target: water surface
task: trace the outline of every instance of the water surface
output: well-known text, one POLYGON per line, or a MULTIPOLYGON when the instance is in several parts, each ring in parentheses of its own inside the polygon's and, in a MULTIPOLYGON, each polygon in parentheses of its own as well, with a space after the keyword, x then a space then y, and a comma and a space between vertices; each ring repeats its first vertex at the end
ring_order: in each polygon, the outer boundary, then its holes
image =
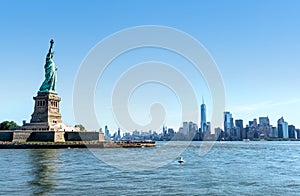
MULTIPOLYGON (((35 194, 46 195, 61 195, 65 194, 80 195, 89 195, 93 194, 102 195, 225 195, 294 195, 299 194, 300 186, 300 142, 217 142, 211 150, 204 156, 199 156, 199 149, 201 142, 192 142, 191 146, 186 149, 182 155, 186 162, 182 165, 178 164, 176 160, 172 160, 162 167, 145 171, 134 172, 121 170, 113 167, 98 159, 87 149, 14 149, 0 150, 0 195, 31 195, 35 194)), ((97 149, 97 151, 106 151, 111 153, 112 158, 120 155, 121 149, 110 150, 106 149, 97 149)), ((129 149, 133 151, 143 151, 151 156, 155 148, 129 149)), ((172 151, 179 151, 183 148, 180 144, 166 150, 172 151)), ((157 146, 164 145, 161 141, 157 146)), ((136 157, 129 157, 132 161, 136 157)))

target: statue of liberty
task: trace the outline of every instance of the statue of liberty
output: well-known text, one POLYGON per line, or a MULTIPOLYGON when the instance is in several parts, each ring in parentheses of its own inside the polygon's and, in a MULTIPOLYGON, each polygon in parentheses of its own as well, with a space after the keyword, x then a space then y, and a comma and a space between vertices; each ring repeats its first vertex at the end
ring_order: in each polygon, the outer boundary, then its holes
POLYGON ((51 38, 49 51, 46 57, 46 62, 44 66, 45 72, 45 79, 42 84, 39 90, 39 92, 50 92, 55 93, 56 82, 57 78, 57 68, 53 60, 52 60, 54 52, 53 54, 52 50, 54 42, 51 38))

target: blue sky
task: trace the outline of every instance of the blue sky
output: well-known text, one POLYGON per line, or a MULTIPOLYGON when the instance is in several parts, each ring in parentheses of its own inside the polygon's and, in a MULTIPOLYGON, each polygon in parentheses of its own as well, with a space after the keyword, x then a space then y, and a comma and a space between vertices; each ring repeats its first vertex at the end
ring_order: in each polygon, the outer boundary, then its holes
MULTIPOLYGON (((201 42, 210 53, 216 62, 222 75, 226 92, 226 109, 232 112, 234 118, 240 118, 246 121, 263 116, 269 116, 273 125, 282 115, 289 124, 293 124, 300 128, 300 86, 299 68, 300 62, 300 2, 296 0, 279 1, 264 0, 238 1, 240 0, 180 1, 73 1, 26 1, 2 0, 0 8, 0 43, 0 68, 1 93, 0 104, 0 121, 7 120, 13 120, 19 123, 25 118, 29 122, 33 109, 33 99, 44 78, 43 65, 50 38, 55 38, 54 49, 55 53, 54 60, 58 67, 58 78, 57 91, 62 98, 61 109, 64 122, 72 125, 76 123, 73 115, 72 100, 73 85, 78 71, 82 62, 92 47, 109 35, 123 29, 141 25, 162 25, 176 28, 189 34, 201 42)), ((208 92, 200 76, 194 76, 191 68, 181 70, 187 74, 197 93, 199 104, 203 95, 207 101, 207 110, 210 117, 211 103, 208 92)), ((112 130, 117 128, 108 109, 97 113, 101 127, 108 123, 112 130)), ((170 112, 170 119, 166 121, 166 125, 178 127, 172 120, 180 110, 175 96, 170 103, 174 103, 174 107, 170 104, 165 107, 170 112)), ((147 123, 147 116, 136 115, 140 110, 140 114, 147 114, 147 108, 142 107, 144 103, 150 103, 152 99, 147 99, 136 109, 132 108, 132 116, 142 123, 147 123)), ((100 79, 96 93, 96 109, 106 102, 102 99, 100 79)), ((152 57, 156 60, 166 60, 156 55, 154 51, 147 51, 148 56, 144 59, 152 57)), ((145 90, 139 89, 134 97, 139 101, 145 90)), ((164 97, 173 97, 172 93, 163 89, 158 91, 166 93, 164 97)), ((104 78, 117 73, 112 67, 104 78)), ((125 64, 129 67, 130 62, 124 56, 125 64)), ((146 96, 155 99, 160 99, 152 96, 146 96)))

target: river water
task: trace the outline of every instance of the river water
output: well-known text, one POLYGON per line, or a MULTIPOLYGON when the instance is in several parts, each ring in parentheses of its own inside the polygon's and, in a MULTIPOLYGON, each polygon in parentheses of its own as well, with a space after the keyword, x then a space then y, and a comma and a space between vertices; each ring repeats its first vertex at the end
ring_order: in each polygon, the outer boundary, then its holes
MULTIPOLYGON (((167 149, 171 152, 185 150, 182 155, 186 163, 180 165, 176 160, 172 159, 166 164, 160 167, 142 171, 127 171, 112 166, 97 157, 88 149, 18 149, 0 150, 0 195, 117 195, 300 195, 300 142, 216 142, 213 147, 203 156, 198 155, 201 142, 192 142, 190 146, 184 150, 180 144, 167 149)), ((110 153, 111 159, 117 159, 123 151, 119 149, 95 149, 94 152, 105 152, 110 153)), ((143 149, 128 149, 133 152, 143 152, 151 157, 156 148, 143 149)), ((164 145, 164 142, 157 142, 158 148, 164 145)), ((135 160, 134 156, 128 158, 135 160)))

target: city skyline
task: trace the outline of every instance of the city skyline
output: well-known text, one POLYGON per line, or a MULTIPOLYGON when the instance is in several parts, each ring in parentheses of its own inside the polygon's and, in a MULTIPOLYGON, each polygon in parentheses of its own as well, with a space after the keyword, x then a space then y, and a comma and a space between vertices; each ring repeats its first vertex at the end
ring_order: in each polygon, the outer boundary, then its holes
MULTIPOLYGON (((161 130, 140 130, 136 129, 132 130, 120 130, 120 128, 117 130, 112 130, 114 140, 117 135, 118 141, 122 138, 120 133, 122 132, 124 137, 130 138, 131 134, 133 135, 147 137, 147 139, 151 139, 151 136, 159 136, 155 138, 157 139, 159 137, 164 138, 164 136, 168 134, 168 140, 172 139, 177 133, 188 133, 191 131, 189 127, 192 127, 192 134, 196 134, 194 138, 197 138, 197 133, 205 134, 208 133, 214 135, 214 137, 206 137, 213 141, 218 133, 220 138, 220 132, 216 132, 217 130, 222 131, 226 140, 236 140, 249 139, 248 136, 249 129, 254 129, 251 131, 260 132, 267 135, 263 138, 293 138, 298 139, 300 135, 300 127, 295 127, 294 124, 290 124, 284 120, 284 117, 282 116, 277 120, 277 124, 271 124, 268 116, 253 117, 252 120, 246 121, 240 118, 234 119, 233 114, 229 111, 224 111, 224 126, 212 128, 209 122, 206 121, 206 105, 202 96, 201 112, 200 119, 199 123, 191 121, 183 121, 181 126, 177 129, 171 126, 164 125, 161 130), (169 130, 171 130, 171 135, 170 137, 169 130), (225 135, 228 134, 228 137, 225 135)), ((105 125, 105 129, 104 134, 107 136, 106 139, 109 139, 108 135, 111 135, 108 130, 108 125, 105 125)), ((257 135, 256 138, 260 138, 260 135, 257 135)), ((250 138, 253 139, 254 135, 250 138)), ((99 129, 102 131, 102 128, 99 129)))
MULTIPOLYGON (((300 2, 296 1, 251 1, 247 2, 231 1, 226 2, 218 1, 191 1, 187 3, 174 3, 170 1, 138 2, 96 2, 89 4, 76 2, 69 4, 65 2, 55 1, 51 3, 53 14, 48 14, 49 5, 42 2, 38 2, 32 5, 25 2, 8 1, 1 3, 0 21, 2 25, 0 54, 1 60, 1 91, 7 95, 1 97, 0 111, 0 120, 13 120, 20 124, 24 120, 29 121, 32 109, 32 96, 36 93, 43 79, 43 66, 49 39, 53 38, 57 41, 54 49, 55 55, 54 59, 58 68, 58 80, 57 91, 62 98, 61 107, 65 122, 71 125, 76 124, 73 114, 72 96, 74 82, 78 71, 83 60, 93 46, 109 35, 125 28, 149 24, 168 26, 179 29, 191 35, 205 46, 216 62, 222 75, 226 92, 226 111, 232 112, 233 116, 249 121, 256 116, 269 116, 273 125, 283 115, 288 123, 300 128, 300 119, 297 113, 300 108, 300 94, 299 87, 295 84, 300 83, 298 75, 300 59, 296 52, 300 50, 299 32, 300 34, 299 22, 300 14, 298 10, 300 2), (168 15, 164 14, 168 9, 168 15), (127 19, 123 20, 125 15, 127 19)), ((91 127, 92 129, 103 128, 106 124, 117 130, 117 124, 109 113, 111 111, 110 100, 105 97, 108 88, 112 87, 120 74, 140 61, 153 60, 169 63, 186 75, 195 90, 199 106, 203 95, 207 108, 207 121, 211 121, 212 103, 209 91, 201 74, 194 72, 192 65, 174 54, 169 52, 156 49, 147 49, 125 54, 112 63, 103 77, 99 79, 98 87, 95 93, 100 127, 91 127), (105 80, 105 86, 101 86, 105 80)), ((165 123, 175 128, 180 126, 180 103, 172 91, 162 86, 149 85, 144 88, 137 89, 130 104, 132 117, 140 124, 146 124, 149 120, 149 105, 158 100, 164 104, 167 115, 165 123)))
MULTIPOLYGON (((196 123, 192 122, 183 122, 181 127, 176 131, 171 127, 163 126, 162 131, 150 130, 147 131, 143 130, 126 131, 126 130, 110 131, 107 125, 104 130, 105 138, 106 140, 121 141, 121 140, 140 141, 144 140, 165 141, 208 141, 222 140, 227 141, 240 141, 261 140, 261 139, 266 140, 280 141, 283 140, 299 140, 300 133, 300 129, 286 122, 282 116, 277 122, 277 125, 271 125, 268 117, 259 117, 258 120, 255 118, 251 121, 245 122, 241 119, 234 120, 230 112, 224 112, 224 128, 217 127, 212 133, 209 121, 207 122, 207 126, 205 131, 201 130, 196 123), (229 123, 226 122, 228 118, 229 118, 229 123)), ((99 132, 103 132, 101 128, 99 132)))

